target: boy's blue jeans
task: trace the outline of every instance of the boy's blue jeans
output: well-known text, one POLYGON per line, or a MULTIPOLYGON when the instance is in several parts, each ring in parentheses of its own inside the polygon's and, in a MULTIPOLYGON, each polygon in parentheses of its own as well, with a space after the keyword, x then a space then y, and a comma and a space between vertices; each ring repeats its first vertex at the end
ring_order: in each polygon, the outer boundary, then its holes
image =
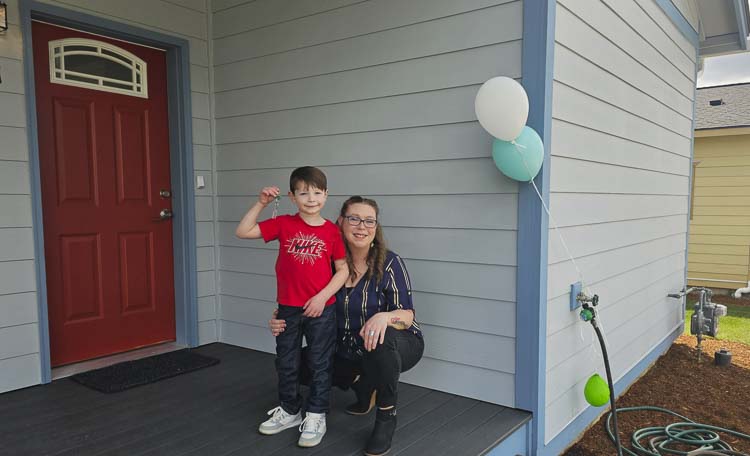
POLYGON ((302 315, 304 311, 302 307, 278 305, 278 318, 286 321, 286 330, 276 337, 276 365, 278 378, 279 403, 287 413, 296 414, 300 410, 302 403, 299 378, 302 362, 306 362, 311 374, 310 393, 306 410, 313 413, 327 413, 329 409, 332 365, 337 331, 335 305, 326 306, 321 316, 316 318, 310 318, 302 315), (301 359, 303 334, 307 342, 306 359, 301 359))

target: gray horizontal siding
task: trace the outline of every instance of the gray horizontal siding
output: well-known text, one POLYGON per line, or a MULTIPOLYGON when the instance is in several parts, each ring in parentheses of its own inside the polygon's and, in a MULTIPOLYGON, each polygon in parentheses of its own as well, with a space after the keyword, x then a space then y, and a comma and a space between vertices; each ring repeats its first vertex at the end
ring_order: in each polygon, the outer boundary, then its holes
MULTIPOLYGON (((376 2, 350 2, 347 8, 339 8, 301 17, 291 21, 283 21, 235 34, 215 40, 215 61, 218 66, 233 61, 245 60, 302 49, 310 47, 398 29, 472 11, 478 11, 513 0, 465 0, 461 2, 450 0, 411 0, 407 2, 399 0, 381 0, 376 2)), ((215 30, 223 30, 223 23, 216 22, 215 30)))
MULTIPOLYGON (((221 333, 221 341, 263 350, 274 350, 267 323, 274 305, 276 244, 236 240, 233 228, 264 185, 277 185, 286 191, 290 171, 299 165, 316 165, 327 173, 330 196, 323 215, 334 220, 342 201, 352 193, 377 198, 388 244, 405 259, 413 283, 417 317, 424 327, 427 346, 424 361, 404 378, 414 383, 508 405, 514 402, 516 240, 517 184, 499 175, 490 158, 491 139, 476 122, 472 101, 480 84, 496 75, 520 78, 522 5, 520 1, 478 0, 459 2, 444 0, 304 1, 282 8, 270 1, 214 3, 215 73, 217 231, 221 333)), ((293 207, 285 198, 280 205, 280 213, 292 212, 293 207)))
POLYGON ((600 296, 600 320, 606 336, 615 381, 627 372, 682 321, 679 303, 665 296, 683 286, 685 267, 695 61, 695 49, 686 49, 683 37, 653 0, 557 0, 550 189, 550 208, 561 229, 549 231, 545 441, 549 442, 588 406, 583 397, 583 387, 590 374, 604 371, 595 335, 569 308, 569 286, 580 278, 558 236, 562 236, 590 291, 600 296))
POLYGON ((4 92, 0 92, 0 106, 4 106, 0 113, 0 125, 7 127, 24 128, 26 123, 25 119, 26 113, 24 96, 21 94, 4 92))
POLYGON ((13 59, 0 57, 0 64, 2 64, 3 72, 7 80, 4 80, 2 85, 0 85, 0 92, 22 94, 24 93, 23 80, 23 66, 21 61, 13 59))
MULTIPOLYGON (((30 174, 28 159, 28 144, 26 124, 25 87, 23 76, 23 47, 19 23, 18 0, 8 2, 10 29, 0 39, 0 60, 3 82, 0 86, 0 173, 0 347, 0 392, 35 384, 40 381, 39 338, 32 234, 30 174)), ((65 8, 184 38, 190 41, 190 70, 193 87, 193 107, 195 111, 195 143, 211 145, 210 114, 208 99, 209 87, 208 26, 205 0, 173 0, 165 1, 139 0, 132 2, 73 0, 50 1, 46 2, 65 8)), ((199 252, 202 280, 201 291, 206 294, 215 289, 215 271, 210 269, 214 261, 209 258, 213 252, 213 227, 199 226, 198 231, 202 248, 199 252)), ((216 326, 216 312, 203 311, 200 332, 201 343, 216 341, 218 336, 206 326, 216 326)), ((210 185, 213 169, 210 148, 196 148, 196 170, 207 173, 210 185)), ((198 196, 200 207, 213 205, 211 196, 198 196)), ((214 211, 202 209, 203 213, 211 215, 214 211)))
POLYGON ((366 99, 371 99, 420 92, 429 87, 433 90, 482 83, 487 74, 498 70, 498 61, 506 66, 501 71, 512 74, 520 57, 521 47, 519 41, 515 41, 456 52, 436 55, 413 60, 400 61, 348 71, 305 78, 267 85, 223 91, 216 94, 217 109, 216 114, 217 119, 305 107, 328 105, 366 99), (444 68, 461 67, 466 70, 460 73, 444 71, 444 68))
MULTIPOLYGON (((3 139, 2 144, 0 144, 0 158, 4 160, 28 161, 28 143, 25 128, 20 128, 8 126, 0 126, 0 134, 3 139)), ((4 78, 8 78, 8 74, 5 74, 4 78)))
POLYGON ((491 141, 477 122, 467 121, 460 123, 445 125, 429 125, 417 127, 330 135, 233 144, 218 144, 217 149, 217 169, 225 170, 261 169, 287 167, 291 168, 304 165, 308 155, 314 156, 321 166, 379 163, 394 163, 441 159, 487 158, 485 150, 491 146, 491 141), (305 154, 298 153, 304 149, 305 154))
MULTIPOLYGON (((582 270, 589 285, 593 286, 603 279, 613 277, 626 271, 638 268, 662 258, 667 257, 684 250, 685 233, 649 241, 584 257, 576 260, 578 267, 582 270)), ((548 298, 552 299, 562 296, 569 296, 569 285, 579 280, 577 273, 570 263, 566 262, 549 265, 548 298)), ((552 243, 558 241, 551 238, 552 243)), ((577 252, 570 252, 575 256, 577 252)))
POLYGON ((38 316, 37 309, 33 243, 31 229, 31 206, 25 107, 21 35, 16 1, 9 3, 9 30, 0 39, 0 65, 2 69, 3 82, 0 86, 0 186, 0 261, 0 392, 36 384, 40 381, 38 316))
POLYGON ((0 195, 0 206, 3 210, 0 213, 0 226, 5 227, 29 227, 32 225, 31 216, 31 203, 29 195, 0 195))
POLYGON ((514 375, 467 365, 459 365, 438 359, 424 357, 420 362, 417 367, 405 373, 400 377, 400 381, 421 385, 429 385, 433 389, 453 391, 460 395, 494 403, 506 404, 515 402, 515 379, 514 375))
MULTIPOLYGON (((597 286, 605 287, 608 291, 608 296, 607 306, 615 306, 622 301, 627 300, 633 293, 633 283, 639 284, 639 290, 648 288, 663 281, 676 271, 684 268, 685 252, 676 252, 671 255, 654 259, 645 264, 617 275, 602 278, 597 282, 597 286)), ((551 336, 568 327, 578 322, 578 314, 570 311, 563 305, 569 299, 569 295, 561 295, 550 300, 549 321, 546 333, 551 336)), ((557 360, 564 360, 567 354, 563 353, 557 360)), ((554 387, 554 383, 547 386, 554 387)), ((560 365, 559 361, 555 364, 560 365)))
POLYGON ((393 97, 361 100, 338 104, 311 107, 219 119, 217 119, 217 143, 221 144, 257 141, 369 131, 463 122, 470 120, 474 114, 472 99, 479 87, 478 85, 426 92, 412 93, 393 97), (424 106, 430 106, 434 109, 426 110, 424 106))
POLYGON ((32 354, 9 358, 0 360, 0 372, 4 372, 13 373, 13 375, 0 375, 0 391, 9 391, 26 387, 38 383, 41 376, 41 364, 38 352, 32 354))
MULTIPOLYGON (((565 238, 567 247, 577 252, 576 257, 585 257, 650 241, 684 233, 685 214, 678 214, 670 216, 663 216, 588 225, 580 225, 560 229, 560 234, 565 238)), ((568 256, 556 241, 549 252, 549 264, 556 264, 568 261, 568 256)))
POLYGON ((5 327, 0 333, 0 359, 5 359, 22 356, 39 352, 39 348, 38 327, 36 323, 30 323, 21 325, 5 327))
POLYGON ((213 30, 213 38, 217 39, 225 36, 247 33, 253 30, 322 13, 363 1, 364 0, 296 0, 294 8, 290 8, 284 3, 272 0, 217 0, 212 2, 214 14, 214 21, 222 24, 222 28, 213 30))
POLYGON ((15 326, 34 323, 38 321, 38 310, 36 304, 36 292, 22 292, 13 294, 0 295, 0 327, 4 327, 15 326))
POLYGON ((559 227, 587 224, 594 224, 606 222, 624 221, 641 218, 649 218, 685 214, 687 197, 683 195, 650 195, 647 199, 640 194, 621 194, 603 193, 599 194, 555 193, 550 196, 550 206, 555 208, 555 220, 559 227), (580 213, 577 209, 582 206, 591 209, 584 213, 580 213))
POLYGON ((34 258, 33 234, 31 228, 0 228, 0 257, 7 261, 16 260, 28 260, 34 258))
POLYGON ((684 214, 686 209, 687 196, 681 195, 657 195, 598 193, 556 193, 550 196, 550 207, 555 207, 555 220, 559 227, 610 222, 684 214))
MULTIPOLYGON (((185 8, 190 9, 202 13, 207 13, 207 0, 163 0, 170 3, 182 6, 185 8)), ((206 17, 204 14, 204 18, 206 17)))
POLYGON ((688 117, 692 117, 692 105, 690 98, 686 96, 658 74, 655 69, 641 64, 637 55, 633 55, 606 37, 602 29, 598 29, 582 20, 572 11, 559 2, 561 7, 557 9, 555 38, 557 45, 561 45, 573 50, 581 56, 612 73, 647 94, 659 100, 666 105, 688 117))
MULTIPOLYGON (((393 62, 415 59, 511 41, 518 41, 521 37, 521 2, 516 2, 505 5, 473 11, 393 29, 299 49, 252 59, 227 62, 215 61, 215 88, 217 92, 314 76, 351 70, 393 62)), ((520 64, 509 76, 520 76, 520 64)), ((213 29, 221 29, 221 23, 215 20, 213 29)), ((503 64, 496 60, 497 65, 503 64)))
POLYGON ((645 144, 664 151, 674 153, 680 151, 687 156, 691 142, 689 138, 676 133, 655 123, 647 117, 648 112, 638 115, 629 112, 618 106, 599 99, 587 93, 555 81, 553 92, 553 117, 561 119, 621 138, 627 138, 634 142, 645 144))
POLYGON ((634 142, 632 138, 621 137, 563 120, 555 119, 552 127, 557 144, 554 156, 599 162, 605 162, 612 165, 652 171, 683 176, 689 173, 690 161, 687 157, 646 144, 634 142), (579 146, 584 143, 586 147, 579 146))
POLYGON ((692 99, 694 88, 694 71, 687 62, 695 60, 695 55, 689 55, 677 48, 672 39, 633 1, 627 2, 631 5, 618 5, 618 1, 608 0, 593 2, 585 0, 559 1, 566 10, 570 11, 624 51, 637 58, 642 65, 652 69, 656 75, 680 92, 687 99, 692 99), (683 53, 682 58, 671 60, 668 55, 676 56, 683 53), (661 39, 648 39, 649 32, 661 39), (626 10, 631 14, 622 14, 626 10))

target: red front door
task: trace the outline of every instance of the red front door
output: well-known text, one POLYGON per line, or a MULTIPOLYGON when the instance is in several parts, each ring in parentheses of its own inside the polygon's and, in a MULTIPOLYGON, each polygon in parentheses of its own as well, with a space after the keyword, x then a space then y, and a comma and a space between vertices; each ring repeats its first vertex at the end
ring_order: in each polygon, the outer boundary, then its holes
POLYGON ((51 361, 54 366, 124 351, 138 347, 175 339, 172 220, 159 217, 162 210, 171 210, 171 198, 160 191, 170 192, 170 174, 166 88, 166 52, 41 23, 33 22, 33 42, 47 284, 51 361), (142 89, 140 96, 126 93, 135 84, 142 89), (68 37, 94 41, 60 42, 68 37), (127 53, 138 58, 128 61, 127 53))

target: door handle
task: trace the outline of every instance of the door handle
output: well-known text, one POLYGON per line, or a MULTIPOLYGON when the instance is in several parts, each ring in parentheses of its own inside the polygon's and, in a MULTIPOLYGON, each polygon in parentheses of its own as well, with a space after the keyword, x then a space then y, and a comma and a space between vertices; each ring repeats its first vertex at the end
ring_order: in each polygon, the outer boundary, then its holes
POLYGON ((159 214, 159 217, 152 220, 157 221, 162 221, 171 219, 174 215, 172 211, 169 209, 162 209, 159 214))

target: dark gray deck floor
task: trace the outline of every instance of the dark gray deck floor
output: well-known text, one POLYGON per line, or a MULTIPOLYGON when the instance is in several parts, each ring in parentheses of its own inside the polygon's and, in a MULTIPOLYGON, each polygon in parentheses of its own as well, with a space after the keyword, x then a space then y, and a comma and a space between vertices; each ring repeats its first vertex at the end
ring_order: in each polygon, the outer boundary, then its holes
MULTIPOLYGON (((327 419, 328 433, 318 447, 307 449, 296 448, 297 431, 289 430, 275 436, 261 436, 256 427, 265 417, 265 412, 277 405, 273 356, 224 344, 212 344, 198 349, 200 353, 222 359, 218 365, 119 393, 102 394, 67 379, 0 395, 0 455, 24 456, 29 455, 212 455, 360 455, 372 426, 374 415, 356 417, 343 414, 343 407, 351 401, 352 393, 334 389, 332 410, 327 419)), ((491 448, 530 418, 528 413, 411 385, 401 384, 399 392, 399 421, 391 455, 478 455, 491 448)))

